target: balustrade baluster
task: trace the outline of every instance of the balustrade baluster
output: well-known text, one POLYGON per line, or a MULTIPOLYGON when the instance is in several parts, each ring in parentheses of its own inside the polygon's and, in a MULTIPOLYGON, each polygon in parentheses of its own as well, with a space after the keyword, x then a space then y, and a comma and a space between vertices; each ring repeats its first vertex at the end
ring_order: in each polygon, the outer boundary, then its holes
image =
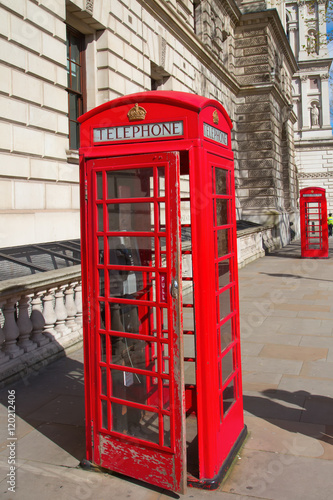
POLYGON ((65 306, 64 297, 64 291, 67 286, 62 286, 57 288, 55 295, 55 313, 57 318, 55 327, 56 335, 55 337, 58 338, 62 337, 67 334, 70 333, 70 329, 64 324, 67 318, 67 311, 65 306))
POLYGON ((29 308, 30 302, 32 295, 24 295, 20 297, 19 306, 19 313, 18 317, 17 324, 19 331, 19 336, 18 345, 25 350, 23 352, 29 352, 37 348, 37 344, 31 341, 30 336, 33 329, 33 325, 31 320, 29 316, 29 308))
POLYGON ((43 334, 49 338, 52 342, 55 338, 57 333, 54 327, 56 322, 57 318, 54 308, 54 303, 55 295, 54 297, 55 288, 50 288, 52 289, 48 289, 42 299, 43 303, 43 314, 45 322, 44 327, 43 334))
POLYGON ((82 298, 82 287, 81 283, 78 283, 75 288, 75 298, 74 300, 77 311, 76 315, 75 320, 80 329, 81 328, 83 324, 83 319, 82 298))
POLYGON ((36 292, 31 302, 32 307, 32 311, 30 319, 31 319, 33 326, 32 334, 31 339, 40 347, 48 343, 50 339, 46 337, 43 333, 45 321, 43 314, 42 305, 42 297, 44 292, 36 292))
POLYGON ((77 283, 72 283, 71 282, 65 291, 65 304, 67 312, 67 316, 66 325, 73 332, 77 331, 79 329, 79 325, 75 322, 75 318, 77 311, 77 309, 74 300, 74 288, 76 284, 77 283))
MULTIPOLYGON (((4 334, 3 329, 0 325, 0 364, 2 364, 9 360, 9 356, 5 354, 4 350, 3 350, 5 345, 4 343, 5 339, 5 335, 4 334)), ((0 309, 3 310, 3 303, 0 303, 0 309)))
POLYGON ((19 336, 19 329, 16 322, 15 313, 15 306, 17 301, 17 297, 12 297, 7 300, 3 308, 3 312, 5 320, 3 331, 5 337, 5 341, 4 352, 9 355, 10 359, 20 356, 24 352, 17 344, 17 339, 19 336))

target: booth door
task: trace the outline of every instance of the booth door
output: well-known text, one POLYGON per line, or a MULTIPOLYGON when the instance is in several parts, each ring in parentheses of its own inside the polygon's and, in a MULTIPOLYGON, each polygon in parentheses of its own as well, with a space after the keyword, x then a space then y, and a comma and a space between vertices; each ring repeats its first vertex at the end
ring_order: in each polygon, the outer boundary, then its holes
POLYGON ((179 153, 165 153, 156 155, 141 155, 93 160, 88 161, 88 222, 89 240, 94 244, 88 253, 89 298, 94 348, 90 358, 93 365, 91 385, 96 395, 93 412, 95 419, 93 423, 93 461, 101 466, 174 491, 184 492, 186 480, 184 421, 184 395, 182 343, 180 336, 182 329, 180 307, 181 303, 179 193, 179 153))

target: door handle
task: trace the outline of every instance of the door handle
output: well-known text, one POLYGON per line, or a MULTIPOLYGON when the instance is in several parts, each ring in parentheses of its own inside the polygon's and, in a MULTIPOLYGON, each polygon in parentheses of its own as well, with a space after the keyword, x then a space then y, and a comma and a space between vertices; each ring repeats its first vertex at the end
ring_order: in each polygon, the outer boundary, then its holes
POLYGON ((171 284, 171 288, 170 293, 171 291, 171 295, 174 299, 178 299, 179 293, 179 287, 178 283, 176 279, 173 279, 171 284))

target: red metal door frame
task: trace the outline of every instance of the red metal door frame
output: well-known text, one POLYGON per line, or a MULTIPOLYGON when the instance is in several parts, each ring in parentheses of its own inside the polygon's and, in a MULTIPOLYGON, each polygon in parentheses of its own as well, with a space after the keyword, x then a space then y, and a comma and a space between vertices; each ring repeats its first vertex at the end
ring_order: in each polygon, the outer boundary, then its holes
MULTIPOLYGON (((89 199, 89 207, 83 222, 86 241, 94 243, 86 245, 84 261, 87 267, 84 303, 88 312, 85 351, 86 369, 89 365, 88 378, 86 382, 86 393, 87 415, 90 420, 87 433, 87 458, 96 464, 127 475, 174 491, 185 492, 186 486, 186 452, 185 429, 184 388, 181 301, 181 253, 179 171, 179 153, 162 153, 157 156, 150 154, 126 157, 91 160, 87 162, 86 192, 89 199), (106 431, 101 429, 101 397, 112 401, 112 394, 108 393, 108 397, 101 395, 100 380, 100 369, 98 333, 99 316, 98 309, 98 289, 96 268, 98 261, 97 235, 102 237, 102 233, 97 230, 96 188, 94 178, 96 171, 120 171, 124 169, 145 168, 149 166, 156 172, 158 168, 165 167, 165 198, 166 226, 164 235, 169 249, 169 268, 161 270, 155 261, 154 274, 164 277, 157 279, 161 287, 166 288, 167 292, 163 300, 167 300, 169 315, 170 409, 165 411, 160 400, 158 410, 160 425, 165 417, 170 418, 171 443, 168 447, 163 441, 163 423, 159 444, 149 443, 138 438, 122 435, 113 431, 112 427, 106 431), (169 292, 174 279, 180 285, 172 297, 169 292)), ((144 406, 125 402, 128 406, 142 408, 144 406)), ((161 202, 162 198, 153 200, 156 212, 156 203, 161 202)), ((161 377, 168 377, 155 374, 161 386, 161 377)), ((155 240, 162 235, 155 230, 155 240)), ((155 188, 158 181, 155 172, 154 177, 155 188)), ((107 363, 102 363, 104 369, 109 369, 107 363)), ((104 238, 110 233, 104 230, 104 238)), ((106 297, 105 303, 113 300, 106 297)), ((124 203, 134 201, 124 199, 124 203)), ((126 368, 130 372, 136 372, 130 368, 126 368)), ((111 266, 105 265, 106 270, 111 266)), ((162 300, 159 296, 155 300, 162 300)))

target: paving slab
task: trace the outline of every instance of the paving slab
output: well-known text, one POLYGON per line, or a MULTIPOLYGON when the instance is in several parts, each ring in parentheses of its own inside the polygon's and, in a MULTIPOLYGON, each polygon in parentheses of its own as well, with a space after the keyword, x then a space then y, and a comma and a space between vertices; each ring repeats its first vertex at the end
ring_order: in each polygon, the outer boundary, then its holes
POLYGON ((332 500, 332 462, 316 458, 309 458, 279 453, 244 449, 241 458, 236 464, 222 490, 240 495, 250 495, 254 498, 277 500, 332 500))

